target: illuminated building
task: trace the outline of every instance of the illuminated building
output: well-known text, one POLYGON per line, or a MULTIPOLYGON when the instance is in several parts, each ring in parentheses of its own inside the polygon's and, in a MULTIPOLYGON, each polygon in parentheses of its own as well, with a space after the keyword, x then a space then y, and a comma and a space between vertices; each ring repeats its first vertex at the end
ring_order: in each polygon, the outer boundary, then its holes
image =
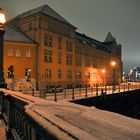
POLYGON ((75 27, 52 9, 47 5, 45 5, 40 7, 23 13, 17 16, 9 21, 6 26, 5 47, 5 70, 9 65, 13 65, 15 68, 15 77, 25 78, 25 68, 31 68, 31 77, 37 80, 39 87, 48 85, 52 85, 75 86, 82 86, 86 84, 93 85, 99 85, 103 84, 103 78, 102 69, 105 69, 104 82, 106 84, 112 84, 112 76, 113 72, 110 63, 113 59, 116 63, 115 69, 116 73, 115 78, 116 83, 121 82, 122 71, 121 50, 121 45, 118 45, 114 37, 109 32, 104 42, 98 41, 83 34, 76 32, 77 27, 75 27), (15 39, 8 40, 8 35, 15 39), (13 31, 13 35, 9 34, 13 31), (19 35, 24 37, 18 37, 18 33, 19 35), (14 32, 17 36, 14 37, 14 32))

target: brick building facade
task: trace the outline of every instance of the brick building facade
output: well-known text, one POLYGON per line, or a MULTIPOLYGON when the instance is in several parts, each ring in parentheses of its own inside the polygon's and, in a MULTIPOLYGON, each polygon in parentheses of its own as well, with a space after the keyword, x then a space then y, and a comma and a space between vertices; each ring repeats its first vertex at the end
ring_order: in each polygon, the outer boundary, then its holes
POLYGON ((13 65, 15 69, 15 78, 25 78, 25 69, 30 67, 32 78, 36 80, 39 86, 39 88, 51 85, 74 86, 79 86, 87 84, 91 86, 98 84, 98 85, 107 84, 111 84, 112 82, 113 71, 111 65, 112 60, 116 62, 115 71, 115 75, 116 83, 121 82, 122 72, 121 49, 121 45, 118 45, 115 38, 109 32, 104 42, 98 41, 83 34, 76 32, 76 28, 47 5, 45 5, 35 9, 25 12, 8 21, 5 27, 6 32, 4 46, 5 44, 4 56, 4 60, 5 76, 7 79, 7 70, 8 66, 13 65), (101 72, 104 68, 105 73, 101 72))

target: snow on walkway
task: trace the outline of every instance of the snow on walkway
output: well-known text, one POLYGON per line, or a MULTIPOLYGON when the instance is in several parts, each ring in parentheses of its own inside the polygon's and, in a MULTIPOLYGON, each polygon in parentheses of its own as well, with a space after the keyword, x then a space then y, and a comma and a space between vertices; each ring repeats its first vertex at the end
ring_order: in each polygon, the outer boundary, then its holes
POLYGON ((0 140, 8 140, 6 138, 5 129, 5 125, 3 121, 3 120, 0 119, 0 140))

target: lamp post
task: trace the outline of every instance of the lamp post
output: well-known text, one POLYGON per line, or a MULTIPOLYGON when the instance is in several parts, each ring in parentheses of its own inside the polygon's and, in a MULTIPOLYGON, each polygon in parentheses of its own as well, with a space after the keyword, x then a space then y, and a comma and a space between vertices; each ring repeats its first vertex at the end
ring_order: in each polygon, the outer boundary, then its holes
POLYGON ((111 64, 113 68, 113 93, 115 90, 115 70, 116 62, 114 61, 112 61, 111 64))
POLYGON ((4 32, 5 32, 3 26, 4 28, 4 24, 6 21, 5 16, 2 9, 0 7, 0 88, 7 88, 7 84, 5 82, 4 75, 4 71, 3 73, 4 69, 4 44, 3 46, 4 42, 4 38, 3 40, 4 32))
POLYGON ((103 87, 105 84, 105 69, 102 69, 103 79, 103 87))

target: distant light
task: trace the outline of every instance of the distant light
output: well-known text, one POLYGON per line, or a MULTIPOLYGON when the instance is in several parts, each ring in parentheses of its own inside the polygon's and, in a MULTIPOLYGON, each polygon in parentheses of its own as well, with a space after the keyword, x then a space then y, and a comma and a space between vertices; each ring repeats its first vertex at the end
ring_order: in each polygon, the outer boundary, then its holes
POLYGON ((114 66, 116 65, 116 62, 115 61, 111 61, 111 65, 114 66))

